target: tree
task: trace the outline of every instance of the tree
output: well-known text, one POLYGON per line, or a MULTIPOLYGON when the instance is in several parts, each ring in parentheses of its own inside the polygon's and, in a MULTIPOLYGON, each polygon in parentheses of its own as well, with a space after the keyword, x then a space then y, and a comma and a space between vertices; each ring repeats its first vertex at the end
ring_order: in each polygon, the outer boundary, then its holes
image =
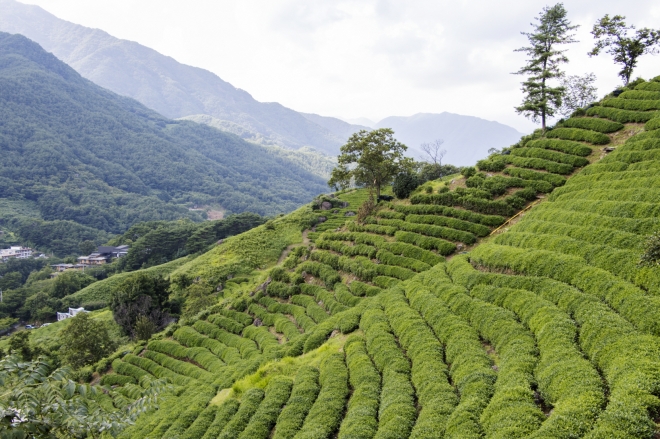
POLYGON ((411 192, 415 190, 420 184, 419 177, 415 173, 411 172, 402 172, 395 177, 392 189, 397 198, 401 199, 408 198, 411 192))
POLYGON ((104 397, 99 397, 101 391, 96 386, 80 385, 70 379, 72 372, 69 368, 54 369, 51 364, 42 359, 26 362, 13 354, 0 361, 0 388, 2 395, 0 399, 0 437, 16 439, 97 438, 115 436, 127 426, 133 423, 138 415, 155 407, 160 397, 169 387, 164 380, 140 380, 141 387, 132 386, 130 399, 109 388, 103 388, 104 397), (112 399, 108 404, 108 397, 112 399))
POLYGON ((96 279, 88 275, 78 271, 68 271, 58 275, 55 279, 52 294, 53 297, 62 298, 78 291, 95 282, 96 279))
POLYGON ((96 245, 93 241, 89 240, 85 240, 80 243, 79 248, 80 252, 84 255, 88 255, 92 253, 97 249, 96 245))
POLYGON ((389 183, 396 175, 403 171, 412 169, 413 163, 412 159, 404 157, 403 153, 407 150, 406 146, 396 140, 393 136, 393 130, 388 128, 383 128, 370 131, 362 130, 352 135, 346 144, 341 147, 341 153, 338 157, 338 166, 333 169, 328 185, 332 187, 346 189, 353 178, 357 185, 363 185, 372 188, 376 191, 376 197, 380 197, 380 191, 382 186, 389 183))
POLYGON ((145 316, 153 322, 157 329, 164 327, 169 317, 166 308, 169 296, 169 281, 159 276, 153 276, 142 272, 138 272, 125 280, 112 292, 110 305, 115 321, 121 326, 124 333, 133 337, 135 336, 135 327, 139 316, 145 316))
POLYGON ((588 54, 590 56, 597 56, 604 50, 614 57, 614 62, 623 66, 618 75, 623 79, 624 85, 628 85, 633 71, 636 66, 639 57, 645 54, 654 54, 658 52, 656 46, 660 40, 660 31, 644 28, 637 30, 634 36, 628 36, 628 31, 634 31, 636 27, 625 25, 625 16, 616 15, 610 18, 608 13, 595 24, 591 33, 597 41, 594 47, 588 54))
POLYGON ((545 7, 536 19, 538 24, 531 23, 534 29, 531 33, 521 32, 528 38, 530 46, 515 50, 525 53, 529 58, 526 65, 514 74, 526 75, 527 79, 522 84, 522 90, 525 95, 522 105, 516 108, 516 112, 525 116, 536 122, 541 121, 543 131, 546 129, 546 119, 553 116, 562 103, 562 97, 565 90, 562 86, 554 87, 550 85, 551 81, 562 77, 563 73, 558 66, 564 63, 568 63, 568 59, 565 55, 566 50, 559 50, 557 46, 576 42, 570 32, 578 28, 577 24, 573 26, 567 18, 567 12, 561 2, 552 7, 545 7))
POLYGON ((441 148, 444 142, 444 139, 437 139, 432 142, 426 143, 421 143, 420 147, 425 154, 425 156, 431 164, 438 166, 442 165, 442 160, 445 154, 446 154, 446 150, 441 148))
POLYGON ((576 109, 584 108, 591 103, 597 100, 597 89, 594 84, 596 80, 595 73, 589 73, 583 76, 575 75, 568 76, 562 79, 562 86, 565 90, 565 94, 563 98, 560 110, 560 114, 567 117, 571 115, 576 109))
POLYGON ((60 331, 61 348, 59 352, 63 363, 70 365, 76 369, 95 362, 112 353, 117 348, 117 343, 110 335, 111 331, 107 322, 94 319, 87 313, 79 313, 75 317, 71 318, 67 326, 60 331))
POLYGON ((647 238, 645 245, 644 252, 640 260, 639 265, 645 267, 660 267, 660 232, 656 232, 647 238))

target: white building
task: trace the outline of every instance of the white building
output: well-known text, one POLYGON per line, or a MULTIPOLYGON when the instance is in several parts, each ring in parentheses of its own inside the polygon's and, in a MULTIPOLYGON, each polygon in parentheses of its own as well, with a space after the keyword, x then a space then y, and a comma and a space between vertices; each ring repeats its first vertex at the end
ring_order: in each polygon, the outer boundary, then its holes
POLYGON ((69 318, 73 317, 79 313, 84 312, 90 312, 88 311, 87 311, 82 307, 78 308, 70 308, 68 309, 68 313, 62 313, 58 312, 57 315, 57 320, 60 321, 69 318))
POLYGON ((28 247, 12 246, 8 249, 0 249, 0 261, 5 262, 9 259, 12 258, 22 259, 26 259, 31 257, 34 250, 28 247))

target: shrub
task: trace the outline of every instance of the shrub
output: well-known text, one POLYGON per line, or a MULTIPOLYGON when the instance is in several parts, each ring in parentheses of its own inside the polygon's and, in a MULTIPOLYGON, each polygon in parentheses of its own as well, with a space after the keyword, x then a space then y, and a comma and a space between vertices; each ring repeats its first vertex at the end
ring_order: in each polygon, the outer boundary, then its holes
POLYGON ((401 280, 386 276, 376 276, 373 280, 374 284, 379 288, 383 289, 387 289, 392 287, 401 282, 399 281, 401 280))
POLYGON ((421 234, 404 231, 397 231, 395 234, 395 238, 397 242, 402 242, 415 245, 423 249, 430 250, 437 250, 440 255, 448 255, 452 253, 456 250, 456 245, 448 241, 442 239, 421 235, 421 234))
POLYGON ((254 414, 250 419, 246 427, 238 437, 240 439, 264 439, 268 438, 282 408, 287 401, 291 392, 292 384, 290 379, 282 377, 273 377, 265 389, 266 393, 265 397, 254 414))
POLYGON ((645 111, 660 110, 660 100, 642 100, 620 99, 617 98, 613 99, 608 99, 603 101, 602 104, 605 107, 609 107, 621 109, 625 110, 640 111, 645 111))
POLYGON ((253 388, 246 391, 241 398, 241 403, 234 415, 225 425, 218 436, 218 439, 224 439, 237 438, 240 433, 244 430, 251 418, 258 409, 260 404, 264 398, 264 391, 257 388, 253 388))
POLYGON ((399 174, 396 176, 392 185, 392 190, 396 197, 400 199, 408 198, 411 192, 415 190, 419 186, 420 182, 418 177, 416 174, 409 172, 405 172, 399 174))
POLYGON ((378 414, 381 377, 368 355, 363 337, 355 335, 350 335, 344 346, 349 373, 350 383, 353 390, 347 406, 347 411, 340 428, 338 438, 343 439, 362 437, 373 437, 378 429, 378 414))
POLYGON ((552 161, 539 158, 535 158, 514 156, 509 156, 508 159, 511 164, 518 167, 537 169, 541 170, 545 170, 551 173, 566 175, 572 173, 574 169, 573 165, 559 163, 552 161))
POLYGON ((505 168, 507 163, 504 156, 496 156, 486 159, 478 161, 476 166, 480 171, 489 172, 500 172, 505 168))
POLYGON ((644 82, 637 85, 636 84, 635 90, 654 91, 660 91, 660 84, 656 81, 652 81, 650 82, 644 82))
POLYGON ((556 187, 564 185, 566 181, 565 177, 559 175, 548 173, 544 173, 532 170, 514 167, 510 167, 506 169, 503 172, 514 177, 530 180, 538 180, 545 181, 551 184, 556 187))
POLYGON ((388 243, 390 242, 381 244, 381 248, 382 248, 391 252, 392 253, 401 255, 410 258, 414 258, 432 266, 444 261, 444 258, 432 252, 413 245, 401 242, 396 242, 388 243))
POLYGON ((415 259, 409 258, 402 256, 398 256, 386 250, 379 250, 376 256, 379 261, 384 264, 393 265, 413 270, 413 271, 420 272, 428 270, 431 266, 415 259))
POLYGON ((554 139, 543 138, 531 141, 526 144, 526 147, 531 148, 538 148, 554 150, 574 155, 586 157, 593 152, 592 148, 582 143, 568 140, 554 139))
POLYGON ((649 121, 645 123, 645 127, 644 125, 645 130, 650 131, 660 129, 660 116, 656 118, 650 119, 649 121))
MULTIPOLYGON (((602 145, 610 143, 610 139, 607 135, 600 133, 594 131, 576 128, 557 128, 550 131, 545 135, 549 138, 557 138, 565 140, 583 141, 595 144, 596 145, 602 145)), ((589 112, 595 108, 604 108, 602 107, 594 107, 587 112, 589 116, 594 114, 589 112)))
POLYGON ((619 99, 642 100, 660 100, 660 91, 653 91, 633 90, 629 90, 619 95, 619 99))
POLYGON ((430 214, 439 215, 457 218, 467 221, 487 226, 494 227, 501 225, 506 220, 502 216, 485 215, 460 209, 432 204, 418 204, 416 205, 394 205, 396 211, 405 214, 430 214))
MULTIPOLYGON (((578 118, 570 118, 561 123, 561 127, 575 128, 579 128, 604 133, 610 133, 618 131, 624 128, 623 124, 597 118, 588 118, 582 117, 578 118)), ((601 105, 607 106, 608 101, 604 101, 601 105)))
POLYGON ((301 428, 305 419, 318 395, 320 388, 318 383, 319 373, 318 369, 310 366, 302 366, 298 371, 296 375, 294 384, 289 398, 285 406, 282 410, 276 422, 277 427, 274 434, 273 439, 292 439, 301 428))
POLYGON ((132 376, 121 375, 115 374, 107 374, 102 377, 101 382, 101 386, 123 386, 127 384, 134 384, 138 381, 132 376))
POLYGON ((349 284, 350 291, 356 296, 374 296, 383 291, 380 288, 369 285, 359 281, 354 281, 349 284))
POLYGON ((618 109, 610 107, 597 106, 591 108, 587 111, 587 115, 592 116, 596 116, 606 118, 621 123, 643 123, 653 118, 658 116, 658 112, 645 112, 626 110, 618 109))
POLYGON ((329 289, 332 289, 335 283, 341 282, 341 277, 332 266, 317 262, 309 261, 305 261, 297 267, 296 272, 300 273, 304 271, 321 279, 329 289))
POLYGON ((469 166, 467 167, 465 167, 461 168, 461 175, 462 175, 466 178, 468 178, 476 174, 477 171, 475 167, 469 166))
POLYGON ((582 167, 588 165, 589 161, 583 157, 553 151, 545 149, 535 148, 520 148, 512 150, 511 155, 520 157, 533 158, 538 158, 542 159, 570 165, 577 167, 582 167))
POLYGON ((465 231, 481 237, 486 236, 490 233, 490 229, 488 227, 470 222, 436 215, 421 215, 411 214, 406 217, 407 222, 419 224, 429 224, 448 227, 459 230, 465 231))
POLYGON ((400 230, 423 234, 423 235, 463 242, 469 245, 476 242, 476 237, 472 233, 454 229, 449 227, 438 226, 426 224, 420 224, 399 220, 380 220, 379 223, 383 223, 384 225, 396 227, 400 230))
POLYGON ((296 435, 295 439, 307 439, 325 437, 330 437, 338 429, 343 413, 346 399, 349 393, 348 384, 348 376, 343 354, 331 354, 322 361, 320 369, 320 379, 321 389, 316 400, 310 410, 301 429, 296 435))

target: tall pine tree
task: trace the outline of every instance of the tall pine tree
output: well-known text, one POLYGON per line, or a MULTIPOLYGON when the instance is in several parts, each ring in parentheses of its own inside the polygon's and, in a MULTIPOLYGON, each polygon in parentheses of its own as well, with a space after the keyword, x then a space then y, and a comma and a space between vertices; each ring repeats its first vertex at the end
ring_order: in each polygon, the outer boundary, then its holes
POLYGON ((565 54, 566 50, 559 50, 558 46, 576 42, 571 31, 577 29, 579 25, 572 25, 567 18, 567 12, 561 2, 551 7, 545 7, 536 19, 537 23, 532 23, 534 30, 528 33, 522 32, 528 38, 530 45, 516 50, 527 54, 529 58, 526 65, 514 74, 526 75, 527 79, 522 84, 522 90, 525 96, 521 105, 516 107, 516 111, 535 122, 541 121, 542 129, 546 130, 546 119, 553 116, 562 103, 562 97, 565 91, 563 86, 553 86, 548 83, 563 76, 560 65, 569 61, 565 54))

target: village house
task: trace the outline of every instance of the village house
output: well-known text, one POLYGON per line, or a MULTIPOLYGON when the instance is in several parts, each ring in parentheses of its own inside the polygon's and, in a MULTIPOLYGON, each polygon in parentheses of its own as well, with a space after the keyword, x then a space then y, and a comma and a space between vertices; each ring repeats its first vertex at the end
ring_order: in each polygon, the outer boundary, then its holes
POLYGON ((69 308, 67 313, 63 313, 57 312, 57 320, 59 321, 73 317, 79 313, 83 312, 85 313, 90 312, 81 307, 79 308, 69 308))
POLYGON ((82 256, 77 258, 79 264, 87 266, 102 265, 111 262, 112 259, 118 258, 127 255, 129 248, 128 244, 116 247, 108 246, 99 246, 96 252, 94 252, 87 256, 82 256))
POLYGON ((12 246, 8 249, 0 249, 0 261, 5 262, 9 259, 13 258, 20 259, 26 259, 31 257, 34 250, 28 247, 16 246, 12 246))

